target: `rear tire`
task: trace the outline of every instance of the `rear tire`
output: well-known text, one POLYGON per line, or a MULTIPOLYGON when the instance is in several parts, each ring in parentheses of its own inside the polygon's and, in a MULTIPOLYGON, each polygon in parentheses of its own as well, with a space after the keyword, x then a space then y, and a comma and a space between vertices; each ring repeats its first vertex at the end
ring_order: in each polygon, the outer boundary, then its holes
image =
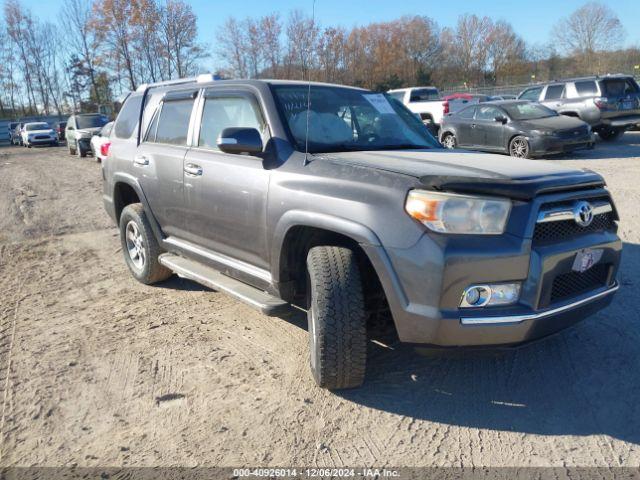
POLYGON ((450 149, 455 149, 457 146, 457 140, 454 134, 452 133, 447 133, 443 135, 442 139, 442 143, 445 148, 450 149))
POLYGON ((79 142, 76 141, 75 146, 75 150, 76 154, 79 158, 83 158, 86 157, 86 151, 83 151, 81 147, 79 142))
POLYGON ((173 275, 171 271, 159 263, 158 257, 163 252, 156 239, 141 203, 127 205, 121 213, 119 225, 122 250, 128 267, 134 278, 143 284, 153 284, 164 280, 173 275))
POLYGON ((363 290, 360 272, 356 257, 353 251, 343 247, 321 246, 310 249, 307 259, 308 284, 307 293, 310 356, 311 370, 316 383, 321 387, 329 389, 341 389, 359 387, 365 379, 367 343, 366 319, 363 290))
POLYGON ((604 141, 613 141, 618 139, 625 132, 625 128, 619 128, 605 127, 598 130, 597 132, 600 138, 604 141))

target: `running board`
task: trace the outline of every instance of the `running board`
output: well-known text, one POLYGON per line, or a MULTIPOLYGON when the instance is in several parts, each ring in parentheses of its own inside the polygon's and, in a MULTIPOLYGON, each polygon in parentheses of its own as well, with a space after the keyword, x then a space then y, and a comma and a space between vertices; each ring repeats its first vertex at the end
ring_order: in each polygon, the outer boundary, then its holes
POLYGON ((289 304, 285 301, 256 288, 225 275, 215 269, 193 260, 170 253, 166 253, 159 256, 159 262, 177 274, 218 291, 226 293, 269 316, 277 315, 289 309, 289 304))

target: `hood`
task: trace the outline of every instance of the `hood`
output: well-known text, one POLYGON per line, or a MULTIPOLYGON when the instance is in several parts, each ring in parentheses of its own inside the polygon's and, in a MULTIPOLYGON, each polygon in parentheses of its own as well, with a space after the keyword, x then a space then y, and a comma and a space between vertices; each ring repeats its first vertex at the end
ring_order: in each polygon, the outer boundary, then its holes
POLYGON ((587 169, 576 169, 546 161, 520 159, 503 155, 478 153, 466 151, 437 149, 439 150, 417 150, 346 152, 316 155, 316 158, 408 175, 418 178, 425 187, 434 190, 506 196, 517 199, 530 199, 542 193, 591 187, 603 187, 605 183, 601 176, 587 169))
POLYGON ((582 127, 587 124, 578 118, 562 115, 549 117, 525 121, 523 120, 515 122, 526 129, 564 130, 582 127))

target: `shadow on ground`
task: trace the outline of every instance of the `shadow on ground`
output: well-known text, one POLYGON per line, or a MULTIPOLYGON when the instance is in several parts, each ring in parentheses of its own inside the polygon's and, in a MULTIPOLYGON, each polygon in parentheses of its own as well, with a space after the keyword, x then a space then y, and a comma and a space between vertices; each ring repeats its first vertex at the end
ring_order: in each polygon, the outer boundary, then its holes
POLYGON ((622 158, 632 158, 640 156, 640 131, 628 131, 619 138, 612 141, 602 141, 598 139, 594 149, 590 150, 579 150, 568 154, 549 157, 548 160, 596 160, 622 158))
POLYGON ((640 440, 640 300, 634 288, 640 286, 637 276, 640 265, 640 246, 625 243, 623 266, 619 276, 622 287, 610 307, 571 329, 533 344, 509 350, 441 350, 427 351, 420 355, 410 347, 397 345, 390 349, 378 348, 373 351, 368 365, 367 382, 362 388, 338 393, 344 398, 359 404, 400 415, 459 426, 548 435, 580 435, 603 434, 637 444, 640 440))

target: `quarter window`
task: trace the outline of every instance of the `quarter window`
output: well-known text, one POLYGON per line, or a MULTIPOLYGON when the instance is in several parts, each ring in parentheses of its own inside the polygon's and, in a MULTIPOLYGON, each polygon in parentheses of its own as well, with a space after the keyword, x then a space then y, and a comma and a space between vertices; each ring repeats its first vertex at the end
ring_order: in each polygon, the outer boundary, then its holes
MULTIPOLYGON (((117 118, 114 130, 115 137, 123 139, 127 139, 131 137, 138 123, 142 98, 141 94, 129 98, 125 103, 117 118)), ((74 119, 69 121, 73 127, 75 123, 75 118, 71 117, 74 119)))
POLYGON ((265 131, 265 124, 257 106, 254 101, 248 97, 242 96, 234 97, 223 96, 219 97, 210 97, 206 98, 202 117, 198 145, 205 148, 218 149, 217 144, 217 140, 221 132, 226 128, 238 127, 241 128, 255 128, 263 135, 265 131))
POLYGON ((597 87, 595 81, 579 81, 575 83, 575 87, 577 92, 579 96, 597 95, 597 87))
POLYGON ((552 85, 548 86, 546 92, 545 96, 545 100, 550 100, 561 99, 563 95, 564 89, 564 85, 562 84, 558 84, 560 85, 552 85))
MULTIPOLYGON (((192 98, 189 99, 165 101, 159 113, 157 127, 155 135, 155 142, 173 145, 186 145, 190 118, 194 102, 192 98)), ((154 133, 150 130, 150 136, 154 133)))
POLYGON ((542 87, 535 87, 537 88, 532 88, 524 91, 520 96, 519 99, 533 101, 538 101, 540 94, 542 90, 542 87))

